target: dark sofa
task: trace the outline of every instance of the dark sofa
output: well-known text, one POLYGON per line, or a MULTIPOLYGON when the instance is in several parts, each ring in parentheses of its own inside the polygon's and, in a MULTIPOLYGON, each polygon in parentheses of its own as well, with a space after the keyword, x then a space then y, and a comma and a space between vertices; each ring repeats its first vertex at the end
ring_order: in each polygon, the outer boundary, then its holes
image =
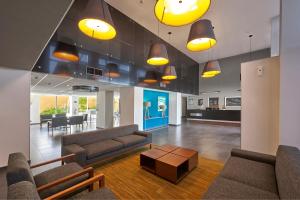
POLYGON ((62 155, 75 154, 75 161, 82 166, 89 165, 121 154, 133 149, 144 146, 152 143, 152 137, 151 133, 138 131, 138 125, 129 125, 115 128, 99 130, 77 134, 71 135, 67 135, 62 137, 62 155))
POLYGON ((300 150, 294 147, 284 146, 279 146, 276 157, 274 156, 236 149, 232 150, 230 159, 228 160, 219 176, 212 184, 202 199, 300 199, 300 150))

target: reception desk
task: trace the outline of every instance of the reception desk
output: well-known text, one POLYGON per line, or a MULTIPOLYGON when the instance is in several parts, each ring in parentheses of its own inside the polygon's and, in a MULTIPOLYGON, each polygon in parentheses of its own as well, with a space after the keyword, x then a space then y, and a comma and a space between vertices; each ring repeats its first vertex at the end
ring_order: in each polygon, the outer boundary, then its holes
POLYGON ((210 120, 223 121, 227 121, 240 122, 241 120, 241 111, 239 110, 188 110, 187 113, 188 118, 206 120, 210 120))

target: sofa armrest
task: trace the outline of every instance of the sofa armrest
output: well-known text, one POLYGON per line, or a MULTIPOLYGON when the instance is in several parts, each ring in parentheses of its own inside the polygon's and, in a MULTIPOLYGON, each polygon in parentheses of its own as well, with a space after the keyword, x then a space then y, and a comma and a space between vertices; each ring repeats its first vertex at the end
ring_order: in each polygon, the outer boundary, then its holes
POLYGON ((247 159, 259 162, 267 163, 268 164, 275 165, 276 161, 276 157, 274 156, 260 153, 249 151, 237 149, 232 149, 231 154, 231 156, 233 156, 247 159))
POLYGON ((153 139, 152 138, 152 133, 148 132, 140 131, 135 131, 134 134, 137 135, 143 136, 149 138, 153 139))
POLYGON ((86 160, 87 154, 86 150, 80 146, 76 144, 70 144, 72 145, 63 146, 62 149, 62 155, 71 154, 75 154, 74 159, 74 161, 81 165, 82 166, 84 166, 86 164, 86 160))

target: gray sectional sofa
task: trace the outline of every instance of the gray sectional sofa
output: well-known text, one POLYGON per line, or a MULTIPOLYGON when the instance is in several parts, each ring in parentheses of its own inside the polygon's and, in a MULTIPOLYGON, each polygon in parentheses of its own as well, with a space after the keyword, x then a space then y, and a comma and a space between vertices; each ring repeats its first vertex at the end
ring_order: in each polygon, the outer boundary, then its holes
POLYGON ((75 161, 82 166, 89 165, 121 154, 129 151, 146 145, 152 143, 152 137, 151 133, 138 131, 138 125, 129 125, 115 128, 99 130, 77 134, 71 135, 67 135, 62 137, 62 155, 76 154, 75 161))
POLYGON ((212 184, 202 199, 300 199, 300 150, 294 147, 284 146, 279 146, 276 157, 274 156, 236 149, 232 150, 230 159, 228 160, 219 176, 212 184))

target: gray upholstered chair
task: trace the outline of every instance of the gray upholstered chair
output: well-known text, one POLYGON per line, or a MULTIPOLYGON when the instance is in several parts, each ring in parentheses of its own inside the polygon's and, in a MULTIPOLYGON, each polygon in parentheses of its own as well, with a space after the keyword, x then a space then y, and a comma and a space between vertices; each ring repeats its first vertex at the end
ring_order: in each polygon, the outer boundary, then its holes
POLYGON ((85 123, 88 124, 88 114, 83 114, 83 122, 87 122, 85 123))
POLYGON ((73 116, 69 118, 69 124, 70 126, 75 125, 77 126, 78 124, 80 126, 81 125, 83 129, 83 116, 73 116))
POLYGON ((48 123, 48 133, 50 128, 51 128, 52 132, 52 137, 53 135, 53 129, 56 128, 60 128, 62 127, 66 129, 67 132, 68 125, 68 121, 66 117, 55 117, 51 119, 53 120, 49 122, 48 123))
POLYGON ((40 115, 40 126, 41 128, 43 123, 49 123, 47 122, 52 121, 52 116, 53 118, 52 114, 48 114, 50 115, 40 115))
POLYGON ((42 163, 36 165, 30 166, 25 156, 21 153, 14 153, 9 155, 6 177, 8 187, 15 184, 20 182, 25 181, 29 182, 35 186, 38 193, 41 198, 46 198, 73 186, 92 177, 94 172, 92 167, 84 169, 76 163, 71 161, 75 155, 70 155, 42 163), (46 165, 55 162, 62 162, 63 165, 54 168, 43 172, 33 176, 31 169, 46 165), (66 160, 70 163, 65 164, 66 160))
POLYGON ((55 117, 66 117, 66 113, 61 113, 59 114, 55 114, 55 117))
MULTIPOLYGON (((101 173, 101 175, 97 175, 72 187, 68 188, 65 190, 58 193, 52 195, 44 199, 50 200, 66 198, 71 197, 71 199, 88 199, 109 200, 115 200, 117 199, 113 192, 110 190, 106 188, 101 188, 97 190, 93 190, 93 183, 99 181, 99 186, 104 186, 104 177, 101 173), (88 193, 84 192, 73 196, 71 195, 70 197, 70 193, 72 193, 89 186, 92 188, 88 193)), ((38 200, 42 198, 41 197, 38 192, 36 187, 32 182, 26 181, 22 181, 9 186, 8 188, 7 195, 7 199, 15 199, 30 200, 34 199, 38 200)))

